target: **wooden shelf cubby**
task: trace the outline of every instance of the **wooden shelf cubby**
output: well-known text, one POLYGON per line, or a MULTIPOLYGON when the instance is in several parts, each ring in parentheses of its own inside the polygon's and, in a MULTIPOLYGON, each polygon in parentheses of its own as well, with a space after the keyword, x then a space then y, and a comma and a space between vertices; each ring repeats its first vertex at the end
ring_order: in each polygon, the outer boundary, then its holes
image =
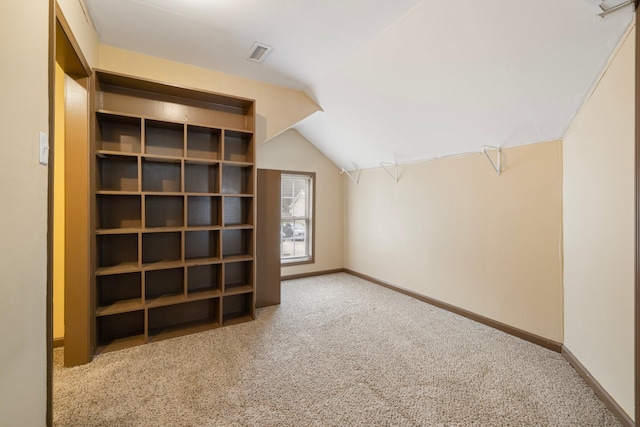
POLYGON ((221 197, 217 196, 187 196, 187 227, 216 227, 221 226, 221 197))
POLYGON ((138 157, 126 155, 118 155, 98 154, 98 161, 96 179, 96 191, 131 192, 138 192, 138 157))
POLYGON ((220 167, 218 163, 207 163, 195 161, 185 161, 185 192, 190 193, 201 193, 216 194, 220 192, 219 185, 219 175, 220 167))
POLYGON ((222 325, 225 326, 244 322, 253 318, 254 314, 254 310, 253 293, 244 293, 240 294, 225 296, 223 298, 223 316, 222 325))
POLYGON ((165 192, 178 193, 182 191, 181 184, 181 163, 179 159, 175 158, 154 158, 146 157, 142 159, 142 192, 165 192))
POLYGON ((222 275, 222 264, 205 264, 203 265, 196 265, 187 267, 188 286, 187 289, 188 295, 194 295, 198 293, 208 292, 219 295, 222 291, 221 279, 222 275))
POLYGON ((185 260, 187 261, 202 260, 206 262, 206 260, 220 260, 220 231, 216 230, 203 230, 199 231, 185 231, 185 260))
POLYGON ((184 268, 180 267, 170 269, 145 271, 145 302, 163 297, 174 296, 184 296, 184 268))
POLYGON ((254 174, 254 166, 230 164, 223 164, 222 171, 222 187, 221 192, 225 194, 251 195, 253 194, 254 174))
POLYGON ((213 129, 206 127, 188 125, 187 128, 187 152, 186 157, 194 159, 217 160, 221 159, 221 129, 213 129))
POLYGON ((254 156, 253 143, 253 134, 251 133, 231 130, 225 130, 224 135, 224 160, 228 161, 249 163, 253 163, 254 156))
POLYGON ((224 196, 224 225, 227 227, 249 227, 253 225, 254 212, 253 209, 253 198, 230 196, 224 196))
POLYGON ((91 345, 94 353, 110 351, 250 320, 254 318, 255 272, 255 211, 254 207, 255 155, 254 139, 255 109, 253 100, 194 90, 104 71, 96 70, 93 79, 91 136, 94 158, 91 163, 93 201, 91 206, 93 227, 92 246, 95 275, 91 279, 93 317, 91 333, 91 345))
POLYGON ((95 218, 97 230, 139 229, 142 225, 141 214, 141 197, 138 195, 102 195, 97 195, 96 218, 95 218))
POLYGON ((124 116, 120 115, 104 113, 96 113, 96 150, 101 151, 131 153, 141 153, 141 119, 137 117, 124 116))
POLYGON ((184 148, 183 139, 184 141, 184 125, 178 123, 166 122, 151 120, 145 120, 145 125, 144 152, 148 155, 153 155, 175 157, 182 157, 184 148))

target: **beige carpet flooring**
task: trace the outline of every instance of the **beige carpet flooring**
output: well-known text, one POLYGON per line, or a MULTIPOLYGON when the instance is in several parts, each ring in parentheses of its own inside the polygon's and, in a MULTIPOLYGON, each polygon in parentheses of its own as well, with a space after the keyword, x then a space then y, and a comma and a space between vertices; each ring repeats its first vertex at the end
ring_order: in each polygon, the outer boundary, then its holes
POLYGON ((615 426, 620 425, 561 355, 343 273, 319 277, 283 282, 281 305, 258 310, 256 321, 97 356, 89 365, 63 369, 60 348, 55 351, 54 386, 54 426, 581 426, 615 426))

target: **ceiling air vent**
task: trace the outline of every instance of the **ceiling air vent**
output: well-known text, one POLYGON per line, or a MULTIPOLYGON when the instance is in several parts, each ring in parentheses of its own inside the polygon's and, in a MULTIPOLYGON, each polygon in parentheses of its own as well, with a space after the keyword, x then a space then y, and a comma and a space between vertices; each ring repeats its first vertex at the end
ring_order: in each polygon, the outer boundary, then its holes
POLYGON ((268 54, 273 48, 260 42, 255 42, 247 54, 245 58, 248 60, 259 63, 262 63, 268 54))

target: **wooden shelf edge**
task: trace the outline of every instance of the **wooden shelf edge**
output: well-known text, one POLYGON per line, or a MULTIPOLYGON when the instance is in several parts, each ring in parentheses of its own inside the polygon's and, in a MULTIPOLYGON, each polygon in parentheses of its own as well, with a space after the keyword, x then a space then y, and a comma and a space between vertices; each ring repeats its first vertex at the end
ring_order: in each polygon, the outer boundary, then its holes
POLYGON ((188 291, 186 301, 197 301, 207 299, 214 299, 222 297, 222 292, 218 289, 214 290, 188 291))
POLYGON ((216 257, 213 257, 209 258, 201 258, 191 259, 185 260, 184 265, 187 266, 193 266, 206 265, 219 264, 222 262, 220 258, 216 257))
POLYGON ((223 322, 222 326, 224 327, 239 324, 248 322, 254 320, 254 317, 249 314, 249 313, 244 312, 240 313, 234 313, 228 314, 223 317, 223 322), (224 317, 226 316, 227 318, 225 321, 224 317))
POLYGON ((145 298, 145 302, 144 306, 149 309, 154 308, 161 307, 169 305, 179 304, 188 301, 182 293, 180 294, 171 294, 165 295, 149 298, 145 298))
POLYGON ((243 285, 239 285, 228 287, 225 286, 225 290, 223 296, 230 296, 246 294, 254 292, 254 290, 253 286, 246 284, 241 284, 243 285))
POLYGON ((118 314, 129 312, 142 310, 143 308, 142 298, 137 298, 135 299, 121 300, 108 305, 98 307, 96 310, 96 317, 101 317, 118 314))
POLYGON ((130 263, 107 267, 101 267, 96 270, 96 276, 100 276, 120 274, 141 271, 141 267, 137 263, 130 263))
POLYGON ((238 167, 249 168, 254 166, 254 162, 242 161, 226 160, 226 159, 222 161, 223 166, 224 165, 238 167))
POLYGON ((113 340, 108 343, 97 346, 96 351, 96 355, 119 350, 127 348, 145 344, 147 341, 144 334, 140 334, 127 337, 119 338, 113 340))
POLYGON ((118 156, 127 157, 133 157, 137 159, 137 158, 141 156, 141 153, 137 152, 120 151, 114 150, 108 150, 98 149, 94 151, 96 155, 103 158, 108 157, 118 156))
POLYGON ((254 131, 252 130, 247 130, 235 128, 223 127, 225 128, 221 128, 226 132, 233 132, 242 133, 248 135, 254 135, 254 131))
POLYGON ((125 234, 137 234, 142 231, 144 231, 140 228, 111 228, 107 229, 97 229, 96 231, 96 235, 104 235, 125 234))
POLYGON ((113 110, 101 109, 96 109, 95 113, 105 115, 118 116, 126 118, 137 119, 141 119, 145 118, 144 116, 133 114, 121 112, 113 110))
POLYGON ((231 230, 236 229, 254 229, 254 226, 250 224, 228 224, 230 225, 225 224, 223 227, 223 229, 229 229, 231 230))
POLYGON ((212 225, 194 226, 190 226, 188 225, 185 229, 186 232, 193 231, 220 231, 223 227, 220 225, 212 225))
POLYGON ((136 191, 132 191, 126 190, 127 191, 115 190, 99 190, 94 193, 97 195, 118 196, 127 195, 136 196, 140 196, 141 192, 136 191))
POLYGON ((189 157, 184 157, 185 163, 186 164, 211 165, 218 165, 221 163, 221 159, 203 158, 188 156, 189 157))
POLYGON ((253 255, 244 254, 242 255, 237 255, 223 256, 223 261, 226 263, 238 262, 247 261, 253 261, 253 255))
POLYGON ((174 261, 162 261, 150 263, 146 263, 142 265, 142 270, 147 271, 163 270, 182 267, 185 264, 180 260, 176 260, 174 261))
POLYGON ((179 337, 185 335, 206 331, 218 328, 219 326, 218 322, 214 320, 210 320, 212 321, 188 323, 166 328, 158 328, 158 332, 151 328, 149 333, 148 342, 155 342, 167 339, 179 337))
POLYGON ((252 193, 220 193, 221 196, 226 197, 254 197, 254 194, 252 193))
POLYGON ((139 230, 144 234, 159 233, 180 232, 185 230, 186 228, 183 226, 177 226, 175 227, 149 227, 139 230))
POLYGON ((156 154, 146 153, 142 153, 141 156, 142 160, 153 162, 166 163, 179 163, 185 158, 182 156, 173 156, 156 154))

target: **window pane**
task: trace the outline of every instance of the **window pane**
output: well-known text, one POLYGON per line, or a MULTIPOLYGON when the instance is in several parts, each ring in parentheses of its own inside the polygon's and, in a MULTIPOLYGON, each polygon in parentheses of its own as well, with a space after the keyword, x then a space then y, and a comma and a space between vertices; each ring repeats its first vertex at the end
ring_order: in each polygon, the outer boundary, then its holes
POLYGON ((294 261, 298 259, 310 258, 311 254, 310 216, 312 195, 311 196, 312 182, 312 177, 305 175, 283 174, 281 180, 281 259, 288 261, 294 261))
POLYGON ((308 216, 308 211, 307 196, 309 193, 309 188, 310 178, 290 175, 282 175, 281 202, 281 215, 284 217, 304 217, 308 216))

